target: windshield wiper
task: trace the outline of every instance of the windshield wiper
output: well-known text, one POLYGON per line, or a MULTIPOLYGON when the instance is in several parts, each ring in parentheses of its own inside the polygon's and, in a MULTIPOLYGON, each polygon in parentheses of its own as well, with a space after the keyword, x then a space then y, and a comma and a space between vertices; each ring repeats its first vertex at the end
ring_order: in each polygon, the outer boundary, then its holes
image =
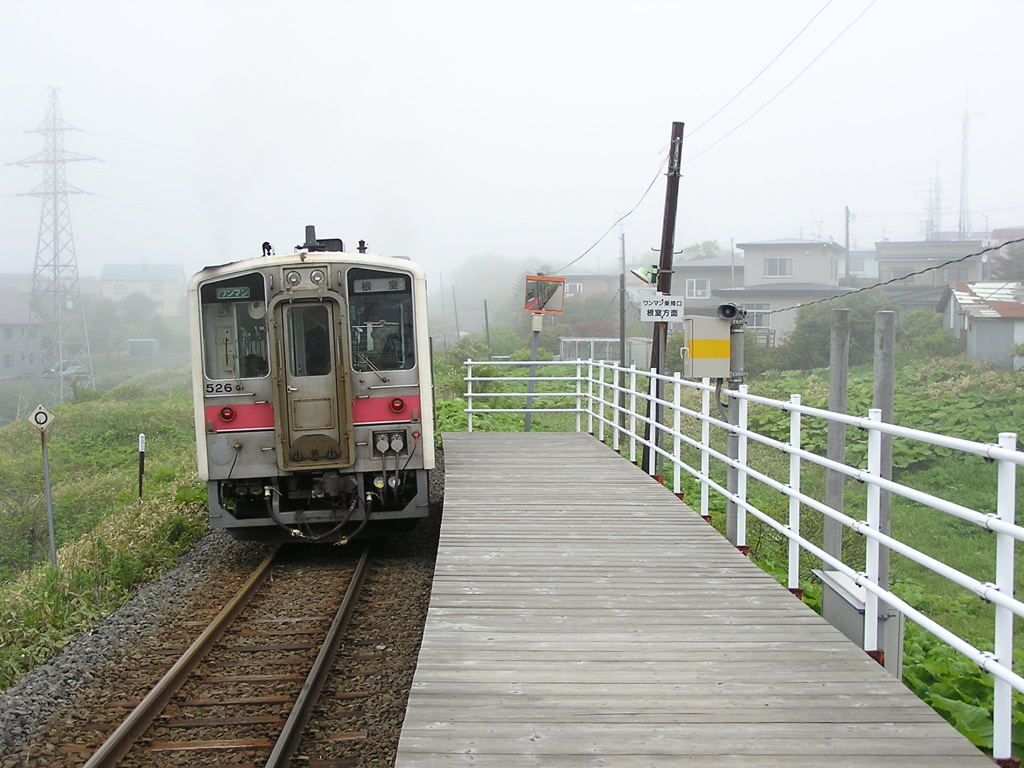
POLYGON ((370 360, 364 353, 360 352, 359 355, 362 360, 370 369, 370 370, 376 374, 382 383, 386 383, 389 381, 374 364, 370 360))

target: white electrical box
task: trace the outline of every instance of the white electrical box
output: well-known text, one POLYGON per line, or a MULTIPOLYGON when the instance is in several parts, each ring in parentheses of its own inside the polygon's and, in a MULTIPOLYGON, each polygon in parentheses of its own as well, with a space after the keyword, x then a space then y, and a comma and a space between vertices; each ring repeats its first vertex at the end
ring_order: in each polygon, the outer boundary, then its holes
POLYGON ((727 378, 730 373, 730 321, 708 316, 687 316, 682 320, 686 342, 679 352, 683 360, 683 378, 727 378))

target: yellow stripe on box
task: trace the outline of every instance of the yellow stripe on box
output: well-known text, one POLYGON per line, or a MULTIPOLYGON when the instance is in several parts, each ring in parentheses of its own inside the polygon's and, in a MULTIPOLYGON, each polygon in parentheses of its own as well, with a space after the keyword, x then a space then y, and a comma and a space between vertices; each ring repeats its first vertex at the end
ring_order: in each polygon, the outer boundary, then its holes
POLYGON ((704 359, 714 358, 715 359, 728 359, 730 356, 730 343, 729 339, 692 339, 690 342, 690 350, 689 352, 691 359, 699 358, 704 359))

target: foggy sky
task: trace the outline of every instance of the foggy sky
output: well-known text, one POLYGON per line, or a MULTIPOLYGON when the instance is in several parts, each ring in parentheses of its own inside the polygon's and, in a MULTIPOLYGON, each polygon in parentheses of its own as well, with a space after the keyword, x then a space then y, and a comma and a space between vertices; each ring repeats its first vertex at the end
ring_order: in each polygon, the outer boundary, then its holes
MULTIPOLYGON (((264 239, 284 253, 301 240, 307 222, 351 245, 366 238, 373 252, 410 256, 435 272, 490 255, 560 265, 574 259, 638 199, 659 168, 674 119, 687 123, 683 161, 717 140, 769 100, 868 5, 868 0, 833 0, 800 40, 725 112, 692 132, 759 71, 824 4, 825 0, 494 2, 479 0, 340 2, 71 2, 3 0, 0 96, 0 162, 14 162, 41 149, 42 137, 26 132, 44 119, 49 86, 58 86, 63 117, 83 131, 66 134, 66 148, 104 160, 69 165, 69 180, 94 194, 71 199, 80 270, 96 276, 104 263, 183 263, 188 274, 201 266, 259 254, 264 239)), ((853 210, 852 245, 870 248, 875 239, 919 239, 931 180, 941 178, 945 229, 956 229, 960 179, 961 123, 965 106, 971 111, 969 185, 973 228, 1024 224, 1021 58, 1010 32, 1024 28, 1024 5, 1017 0, 880 0, 790 88, 723 143, 683 167, 676 244, 802 236, 843 239, 843 205, 853 210)), ((32 271, 40 200, 15 195, 39 184, 39 169, 0 165, 0 238, 4 271, 32 271)), ((639 210, 624 223, 629 251, 640 258, 660 241, 664 182, 660 178, 639 210)), ((619 249, 615 232, 572 271, 611 270, 619 249)))

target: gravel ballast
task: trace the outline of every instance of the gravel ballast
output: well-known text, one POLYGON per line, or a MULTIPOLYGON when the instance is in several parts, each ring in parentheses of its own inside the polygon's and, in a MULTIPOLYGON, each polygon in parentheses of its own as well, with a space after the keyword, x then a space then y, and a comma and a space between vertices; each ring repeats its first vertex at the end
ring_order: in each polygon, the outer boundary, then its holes
MULTIPOLYGON (((127 604, 66 646, 53 660, 37 668, 0 696, 0 768, 22 766, 81 766, 89 754, 69 746, 73 742, 100 742, 173 663, 175 657, 168 654, 168 637, 197 633, 188 623, 211 618, 269 551, 267 545, 236 541, 222 531, 208 534, 165 575, 140 589, 127 604), (88 740, 82 738, 83 731, 93 734, 88 740)), ((374 695, 360 707, 369 750, 364 756, 354 743, 344 753, 356 756, 358 766, 392 766, 428 602, 440 520, 440 504, 443 493, 443 462, 438 456, 438 469, 431 473, 431 516, 409 533, 389 536, 374 547, 386 558, 371 581, 375 604, 388 606, 383 626, 367 614, 353 621, 386 649, 370 680, 374 695)), ((329 706, 323 713, 328 722, 341 714, 329 706)), ((352 662, 355 658, 343 652, 336 667, 352 662)), ((337 730, 326 724, 317 730, 337 730)))

